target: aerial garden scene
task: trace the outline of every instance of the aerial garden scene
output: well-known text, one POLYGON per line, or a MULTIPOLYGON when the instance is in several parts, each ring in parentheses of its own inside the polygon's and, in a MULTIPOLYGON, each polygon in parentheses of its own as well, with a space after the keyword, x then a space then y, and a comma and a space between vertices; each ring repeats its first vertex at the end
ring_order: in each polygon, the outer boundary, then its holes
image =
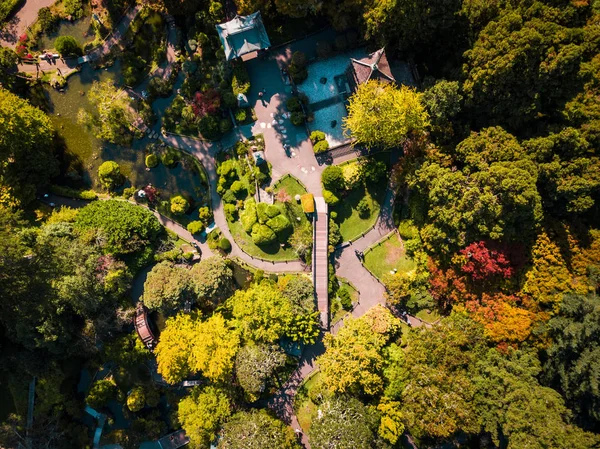
POLYGON ((594 2, 566 0, 445 0, 441 1, 311 0, 0 0, 0 447, 8 449, 461 449, 592 449, 600 447, 600 45, 600 10, 594 2))

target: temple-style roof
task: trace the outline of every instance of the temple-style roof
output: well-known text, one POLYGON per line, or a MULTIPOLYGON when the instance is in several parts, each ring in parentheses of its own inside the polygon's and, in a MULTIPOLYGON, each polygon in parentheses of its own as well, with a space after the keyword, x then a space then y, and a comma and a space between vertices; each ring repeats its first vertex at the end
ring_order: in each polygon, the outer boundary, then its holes
POLYGON ((374 79, 385 82, 395 82, 395 78, 392 74, 384 49, 383 48, 359 60, 352 58, 348 71, 349 79, 354 89, 360 84, 372 79, 374 79))
POLYGON ((261 15, 259 11, 247 16, 236 16, 230 21, 222 24, 216 25, 217 31, 224 48, 226 59, 231 60, 239 57, 245 54, 267 48, 271 45, 269 39, 262 21, 261 15))

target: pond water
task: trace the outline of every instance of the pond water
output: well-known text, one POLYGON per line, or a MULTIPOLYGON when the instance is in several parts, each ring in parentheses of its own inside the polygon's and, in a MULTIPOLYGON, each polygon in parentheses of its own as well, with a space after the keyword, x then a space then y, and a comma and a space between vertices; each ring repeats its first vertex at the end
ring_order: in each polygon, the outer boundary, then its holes
MULTIPOLYGON (((93 110, 93 106, 87 99, 87 95, 94 81, 102 81, 111 80, 118 83, 120 76, 120 66, 118 61, 111 68, 94 70, 86 63, 80 72, 69 77, 67 87, 63 93, 46 87, 46 97, 48 101, 48 111, 52 121, 60 136, 64 139, 71 172, 77 172, 81 175, 83 183, 101 191, 101 186, 97 177, 97 169, 105 160, 113 160, 119 163, 122 172, 128 179, 125 187, 131 186, 142 187, 150 183, 158 189, 162 199, 168 199, 171 195, 182 193, 201 203, 205 190, 196 166, 191 163, 179 163, 175 168, 168 168, 161 164, 146 172, 144 148, 150 143, 150 139, 135 140, 132 146, 127 148, 107 143, 95 138, 85 127, 77 122, 78 109, 93 110)), ((161 104, 164 108, 164 99, 161 104)))
POLYGON ((71 22, 71 21, 62 20, 54 33, 44 33, 38 40, 38 47, 40 50, 49 49, 53 49, 56 39, 60 36, 71 36, 82 46, 86 43, 95 40, 95 35, 91 25, 92 20, 91 16, 87 16, 71 22))

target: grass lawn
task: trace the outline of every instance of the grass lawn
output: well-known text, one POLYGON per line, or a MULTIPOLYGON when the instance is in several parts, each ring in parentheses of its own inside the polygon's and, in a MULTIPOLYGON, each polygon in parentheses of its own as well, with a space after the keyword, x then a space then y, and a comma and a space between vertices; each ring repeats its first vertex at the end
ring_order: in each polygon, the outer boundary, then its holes
POLYGON ((386 237, 375 245, 365 252, 365 264, 370 271, 382 281, 394 268, 401 272, 407 272, 416 268, 415 262, 406 255, 401 240, 395 232, 386 237))
POLYGON ((441 317, 435 310, 430 310, 426 309, 419 311, 415 316, 425 322, 433 324, 433 323, 441 318, 441 317))
MULTIPOLYGON (((229 222, 229 228, 236 242, 244 251, 252 256, 274 261, 299 260, 293 248, 288 245, 281 247, 280 243, 276 242, 270 245, 266 245, 258 246, 252 241, 252 237, 244 231, 242 223, 238 220, 233 222, 229 222)), ((294 227, 298 227, 304 224, 308 221, 305 214, 303 213, 302 206, 296 202, 293 198, 296 194, 303 194, 307 191, 296 178, 289 176, 284 179, 275 186, 274 192, 277 199, 279 193, 285 191, 285 195, 290 197, 290 200, 286 202, 275 201, 274 204, 279 206, 283 214, 285 214, 294 227)))
POLYGON ((318 407, 309 398, 308 394, 312 387, 316 385, 319 381, 321 376, 321 373, 317 371, 303 383, 296 397, 295 406, 296 415, 299 423, 305 433, 309 430, 312 420, 316 415, 318 407))

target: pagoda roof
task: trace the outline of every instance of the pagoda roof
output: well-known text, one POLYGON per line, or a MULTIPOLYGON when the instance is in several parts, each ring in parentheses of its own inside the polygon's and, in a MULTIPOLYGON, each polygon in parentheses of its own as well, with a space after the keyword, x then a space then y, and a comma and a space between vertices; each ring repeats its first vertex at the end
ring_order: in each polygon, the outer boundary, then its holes
POLYGON ((259 10, 251 15, 245 16, 236 15, 232 20, 216 26, 217 31, 224 48, 226 59, 230 60, 238 58, 245 54, 263 49, 269 48, 271 44, 267 34, 259 10))
POLYGON ((350 70, 353 84, 356 86, 365 82, 373 79, 385 82, 395 82, 384 48, 372 53, 361 59, 357 59, 351 58, 350 70))

